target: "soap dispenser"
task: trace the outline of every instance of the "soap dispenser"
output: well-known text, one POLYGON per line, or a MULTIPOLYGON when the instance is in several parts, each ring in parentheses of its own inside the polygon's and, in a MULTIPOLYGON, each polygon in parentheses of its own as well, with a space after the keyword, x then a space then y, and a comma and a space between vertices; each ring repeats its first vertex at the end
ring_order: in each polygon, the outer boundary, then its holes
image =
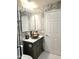
POLYGON ((27 32, 25 35, 25 39, 29 39, 29 34, 27 32))

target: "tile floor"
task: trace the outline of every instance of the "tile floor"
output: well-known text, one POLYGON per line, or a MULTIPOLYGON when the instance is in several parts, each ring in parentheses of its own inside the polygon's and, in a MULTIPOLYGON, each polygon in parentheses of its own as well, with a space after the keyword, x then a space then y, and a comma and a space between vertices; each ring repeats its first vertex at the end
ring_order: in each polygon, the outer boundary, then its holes
MULTIPOLYGON (((43 52, 39 57, 38 59, 61 59, 61 56, 55 55, 47 52, 43 52)), ((27 57, 23 57, 22 59, 27 59, 27 57)), ((28 57, 28 59, 29 59, 29 58, 28 57)))
POLYGON ((43 52, 39 57, 38 59, 61 59, 61 56, 55 55, 47 52, 43 52))

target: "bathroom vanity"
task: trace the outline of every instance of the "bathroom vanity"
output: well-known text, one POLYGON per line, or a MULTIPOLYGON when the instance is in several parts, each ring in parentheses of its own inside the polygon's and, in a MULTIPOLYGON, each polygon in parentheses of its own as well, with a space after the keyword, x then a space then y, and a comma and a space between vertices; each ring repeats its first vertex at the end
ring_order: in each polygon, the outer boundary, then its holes
POLYGON ((39 36, 37 39, 33 39, 31 38, 27 39, 23 39, 23 54, 29 55, 34 59, 38 59, 38 58, 43 51, 44 51, 43 47, 43 43, 44 37, 43 36, 39 36))

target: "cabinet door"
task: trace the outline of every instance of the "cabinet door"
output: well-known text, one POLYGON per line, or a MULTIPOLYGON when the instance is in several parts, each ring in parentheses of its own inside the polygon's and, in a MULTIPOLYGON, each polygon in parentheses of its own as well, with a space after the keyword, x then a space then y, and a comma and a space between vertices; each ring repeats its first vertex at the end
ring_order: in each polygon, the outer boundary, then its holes
POLYGON ((42 38, 39 43, 39 55, 44 51, 43 46, 43 39, 45 38, 42 38))
POLYGON ((23 42, 23 54, 24 54, 28 55, 33 56, 33 49, 32 44, 27 42, 23 42))
POLYGON ((41 39, 37 41, 34 45, 34 52, 35 58, 38 58, 43 51, 43 39, 41 39))
POLYGON ((40 53, 39 52, 39 46, 35 45, 37 46, 34 46, 34 50, 33 51, 34 55, 34 59, 37 59, 38 58, 40 53))

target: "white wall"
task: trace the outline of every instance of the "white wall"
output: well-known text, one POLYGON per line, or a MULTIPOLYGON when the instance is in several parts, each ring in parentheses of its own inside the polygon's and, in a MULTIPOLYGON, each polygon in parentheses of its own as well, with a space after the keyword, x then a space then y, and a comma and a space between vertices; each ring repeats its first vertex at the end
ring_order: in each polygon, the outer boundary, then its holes
POLYGON ((61 20, 61 14, 60 9, 55 9, 44 13, 45 18, 44 19, 45 24, 46 22, 45 27, 46 32, 47 31, 46 35, 48 35, 48 37, 45 37, 45 50, 49 52, 54 54, 61 55, 61 35, 60 37, 61 31, 61 22, 60 24, 61 20))

